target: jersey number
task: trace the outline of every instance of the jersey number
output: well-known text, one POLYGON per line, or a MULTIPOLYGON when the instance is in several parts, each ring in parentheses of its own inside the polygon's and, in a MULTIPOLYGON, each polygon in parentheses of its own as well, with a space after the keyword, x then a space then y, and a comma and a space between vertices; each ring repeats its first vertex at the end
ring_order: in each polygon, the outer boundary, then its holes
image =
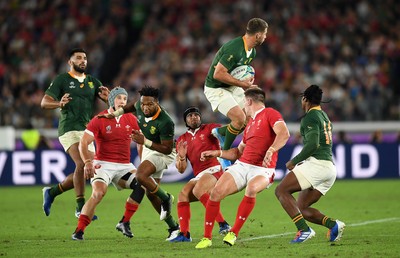
POLYGON ((332 142, 332 133, 331 122, 329 121, 327 125, 325 121, 324 124, 324 131, 326 144, 331 144, 332 142))

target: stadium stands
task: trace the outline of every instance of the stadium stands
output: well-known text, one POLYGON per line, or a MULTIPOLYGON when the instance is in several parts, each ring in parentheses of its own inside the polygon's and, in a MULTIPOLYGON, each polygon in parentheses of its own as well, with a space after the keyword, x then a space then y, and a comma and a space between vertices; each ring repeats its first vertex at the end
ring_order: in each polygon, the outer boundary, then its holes
MULTIPOLYGON (((203 111, 204 122, 217 121, 223 122, 225 118, 212 111, 203 94, 204 79, 214 54, 222 43, 234 37, 244 34, 244 27, 249 17, 263 17, 270 25, 266 41, 257 51, 257 56, 253 63, 256 70, 256 84, 266 90, 269 104, 280 110, 287 122, 296 122, 301 115, 298 93, 311 83, 319 84, 332 102, 323 106, 333 121, 382 121, 400 120, 400 22, 397 18, 400 14, 400 1, 368 1, 364 0, 348 1, 297 1, 275 0, 271 1, 241 0, 212 1, 208 0, 180 1, 102 1, 99 5, 89 1, 63 0, 57 1, 35 0, 29 1, 3 1, 0 5, 1 18, 0 79, 0 126, 11 125, 17 128, 24 128, 30 123, 37 128, 55 128, 59 112, 40 110, 40 101, 44 91, 56 74, 66 70, 65 53, 73 46, 80 45, 88 51, 90 73, 102 80, 105 85, 122 85, 132 93, 146 83, 162 89, 161 103, 168 109, 173 117, 179 117, 187 105, 198 105, 203 111)), ((136 94, 130 94, 134 100, 136 94)))

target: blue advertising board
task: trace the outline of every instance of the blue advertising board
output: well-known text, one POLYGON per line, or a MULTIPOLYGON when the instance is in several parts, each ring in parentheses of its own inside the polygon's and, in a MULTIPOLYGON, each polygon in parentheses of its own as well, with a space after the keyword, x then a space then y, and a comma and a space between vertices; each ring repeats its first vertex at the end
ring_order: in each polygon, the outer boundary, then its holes
MULTIPOLYGON (((74 164, 70 157, 62 150, 43 150, 31 151, 19 150, 17 151, 0 151, 0 185, 4 186, 27 185, 43 185, 54 184, 62 181, 66 176, 74 171, 74 164)), ((395 178, 400 178, 400 145, 396 143, 384 143, 380 144, 342 144, 334 145, 333 150, 335 163, 337 167, 337 179, 344 179, 395 178)), ((286 145, 279 153, 276 175, 277 180, 282 179, 287 171, 284 164, 302 149, 302 145, 286 145)), ((164 172, 163 182, 188 181, 192 176, 192 171, 190 165, 182 175, 177 171, 173 163, 164 172)), ((134 163, 137 167, 140 162, 135 148, 132 148, 131 156, 134 163)))

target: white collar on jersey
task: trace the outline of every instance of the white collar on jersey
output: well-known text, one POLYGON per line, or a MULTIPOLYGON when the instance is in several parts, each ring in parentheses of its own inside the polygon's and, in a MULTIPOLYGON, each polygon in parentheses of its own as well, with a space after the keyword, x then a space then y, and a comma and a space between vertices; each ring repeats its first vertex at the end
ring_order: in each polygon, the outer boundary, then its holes
POLYGON ((195 135, 200 128, 200 127, 196 129, 195 129, 193 133, 189 128, 187 132, 191 134, 193 137, 195 135))
POLYGON ((265 109, 264 107, 258 110, 259 111, 254 112, 254 114, 252 117, 251 115, 252 119, 256 119, 254 118, 265 109))

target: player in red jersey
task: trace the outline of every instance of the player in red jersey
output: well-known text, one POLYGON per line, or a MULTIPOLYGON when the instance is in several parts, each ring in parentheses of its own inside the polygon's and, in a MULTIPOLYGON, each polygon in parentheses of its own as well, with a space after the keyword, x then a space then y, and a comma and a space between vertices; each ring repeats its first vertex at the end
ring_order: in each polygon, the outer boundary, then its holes
MULTIPOLYGON (((136 169, 130 160, 130 149, 132 130, 139 130, 137 119, 132 113, 127 113, 111 119, 100 119, 96 117, 90 121, 84 134, 80 141, 79 148, 81 157, 85 164, 84 171, 86 179, 91 179, 92 189, 92 194, 90 198, 83 207, 78 220, 78 224, 76 229, 72 236, 72 240, 83 240, 84 229, 89 225, 94 214, 96 206, 100 203, 107 191, 107 187, 111 182, 118 190, 127 189, 133 190, 126 203, 124 216, 121 221, 117 224, 116 229, 128 237, 133 237, 130 227, 130 219, 136 211, 143 198, 145 191, 135 178, 136 169), (92 161, 88 147, 94 140, 96 143, 96 154, 92 161)), ((102 114, 112 112, 116 109, 126 105, 128 95, 125 89, 117 87, 110 91, 108 98, 110 108, 100 113, 102 114)))
POLYGON ((283 119, 280 113, 274 109, 265 107, 265 94, 260 88, 251 88, 245 91, 245 109, 246 115, 250 117, 244 132, 243 138, 238 147, 227 150, 209 150, 201 153, 201 160, 217 157, 222 157, 231 160, 239 159, 234 164, 228 167, 211 191, 209 200, 206 207, 204 236, 195 248, 206 248, 212 245, 212 231, 216 215, 220 209, 220 202, 227 196, 238 192, 245 189, 245 194, 238 208, 235 222, 231 230, 226 235, 223 240, 228 245, 232 246, 235 242, 240 230, 254 208, 257 194, 270 186, 273 182, 278 155, 277 151, 283 147, 289 138, 289 132, 283 119))
MULTIPOLYGON (((180 227, 180 234, 169 242, 192 242, 189 231, 190 211, 190 202, 199 201, 205 206, 209 198, 209 193, 223 173, 221 166, 216 158, 209 159, 205 161, 200 161, 201 152, 208 150, 220 150, 219 141, 211 133, 211 129, 222 126, 215 123, 207 124, 202 124, 200 110, 196 107, 191 106, 186 109, 183 116, 185 123, 188 128, 187 132, 181 135, 177 140, 176 150, 178 154, 176 158, 176 167, 181 174, 186 170, 189 160, 195 177, 188 182, 183 188, 179 194, 177 207, 180 227)), ((219 224, 220 228, 220 234, 224 235, 230 230, 230 226, 225 220, 220 211, 217 215, 216 220, 219 224)))

